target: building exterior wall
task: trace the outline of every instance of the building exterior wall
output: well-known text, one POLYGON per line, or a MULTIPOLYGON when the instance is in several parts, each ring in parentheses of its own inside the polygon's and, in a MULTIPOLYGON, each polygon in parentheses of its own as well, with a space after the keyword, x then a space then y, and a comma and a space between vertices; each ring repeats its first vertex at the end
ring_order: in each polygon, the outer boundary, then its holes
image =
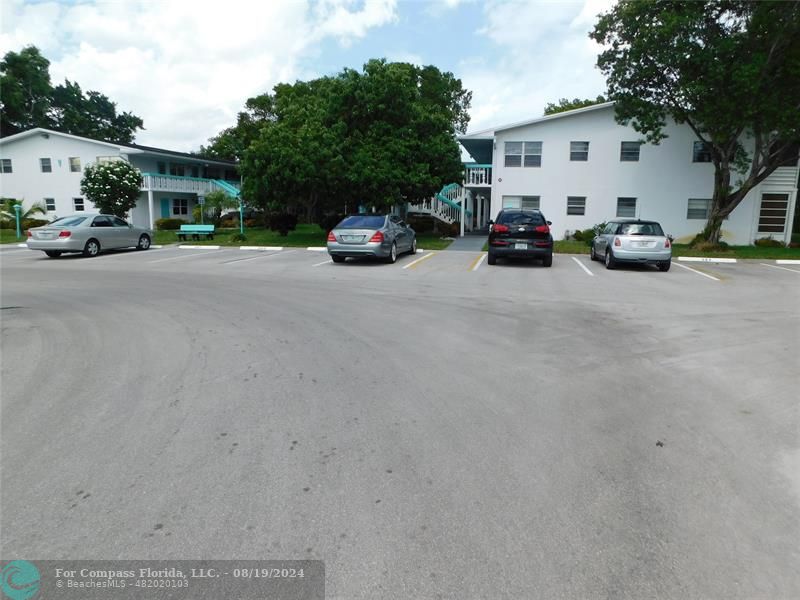
MULTIPOLYGON (((643 137, 631 127, 621 126, 614 121, 613 106, 604 108, 498 131, 495 135, 491 213, 493 219, 503 206, 503 196, 540 196, 540 210, 553 224, 551 228, 556 239, 563 239, 566 232, 584 229, 616 217, 617 197, 636 197, 636 217, 656 220, 679 241, 688 241, 704 227, 705 219, 687 219, 687 206, 690 198, 710 199, 713 191, 714 173, 713 163, 693 163, 693 144, 696 138, 688 126, 669 123, 665 131, 669 137, 658 145, 642 144, 638 163, 620 161, 621 141, 637 141, 643 137), (541 167, 504 167, 506 141, 542 141, 541 167), (583 162, 570 160, 570 141, 589 141, 588 161, 583 162), (586 196, 585 216, 567 215, 567 196, 586 196)), ((724 223, 722 239, 733 244, 751 244, 755 238, 761 195, 764 190, 790 193, 790 209, 795 203, 797 170, 783 168, 784 177, 777 172, 749 194, 724 223)), ((789 239, 791 227, 789 220, 785 240, 789 239)))

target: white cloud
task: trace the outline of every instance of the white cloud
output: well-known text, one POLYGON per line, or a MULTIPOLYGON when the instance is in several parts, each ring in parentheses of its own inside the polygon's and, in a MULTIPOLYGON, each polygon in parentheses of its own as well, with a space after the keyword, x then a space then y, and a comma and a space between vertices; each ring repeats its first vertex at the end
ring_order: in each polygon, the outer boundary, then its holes
POLYGON ((304 0, 255 2, 247 0, 229 0, 222 4, 208 0, 192 0, 108 2, 97 0, 76 4, 39 3, 26 5, 19 0, 2 0, 0 52, 17 51, 27 44, 36 45, 51 62, 51 77, 54 84, 68 78, 86 89, 99 90, 117 103, 119 111, 130 111, 144 119, 146 130, 137 134, 136 142, 178 150, 194 150, 225 127, 232 125, 247 98, 270 90, 277 82, 292 81, 305 73, 301 62, 329 37, 344 45, 395 19, 396 0, 326 0, 312 5, 304 0))

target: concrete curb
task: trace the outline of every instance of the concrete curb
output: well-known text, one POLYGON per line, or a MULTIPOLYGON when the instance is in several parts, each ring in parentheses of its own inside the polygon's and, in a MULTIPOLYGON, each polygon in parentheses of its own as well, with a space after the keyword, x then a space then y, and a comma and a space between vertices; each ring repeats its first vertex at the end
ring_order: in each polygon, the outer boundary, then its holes
POLYGON ((285 247, 267 246, 240 246, 239 248, 240 250, 259 251, 282 251, 285 247))
POLYGON ((218 245, 179 245, 178 248, 181 249, 201 249, 218 250, 222 247, 218 245))
POLYGON ((677 258, 678 261, 685 262, 699 262, 722 263, 737 263, 737 259, 733 258, 725 258, 703 257, 684 257, 682 256, 677 258))
POLYGON ((327 247, 307 247, 306 250, 311 251, 315 251, 320 252, 327 251, 327 247))
POLYGON ((800 265, 800 260, 790 259, 777 259, 779 260, 775 260, 776 264, 800 265))

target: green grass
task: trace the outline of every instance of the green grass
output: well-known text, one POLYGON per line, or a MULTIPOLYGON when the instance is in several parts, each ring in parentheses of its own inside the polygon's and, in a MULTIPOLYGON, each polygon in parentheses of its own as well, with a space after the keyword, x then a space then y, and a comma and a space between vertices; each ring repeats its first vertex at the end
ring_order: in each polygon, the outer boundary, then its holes
POLYGON ((22 237, 18 240, 16 236, 16 229, 0 229, 0 244, 21 243, 25 243, 26 239, 26 236, 24 232, 22 232, 22 237))
MULTIPOLYGON (((239 233, 239 229, 218 229, 213 240, 190 240, 184 243, 204 245, 239 246, 243 245, 297 247, 322 246, 326 245, 327 232, 323 231, 317 224, 298 224, 296 230, 290 232, 285 237, 276 232, 262 228, 245 228, 246 241, 231 240, 233 236, 239 233)), ((418 246, 424 249, 431 249, 435 250, 446 248, 452 240, 441 240, 438 235, 428 234, 417 234, 417 240, 418 246)), ((169 244, 178 242, 177 231, 156 231, 154 243, 159 244, 169 244)))

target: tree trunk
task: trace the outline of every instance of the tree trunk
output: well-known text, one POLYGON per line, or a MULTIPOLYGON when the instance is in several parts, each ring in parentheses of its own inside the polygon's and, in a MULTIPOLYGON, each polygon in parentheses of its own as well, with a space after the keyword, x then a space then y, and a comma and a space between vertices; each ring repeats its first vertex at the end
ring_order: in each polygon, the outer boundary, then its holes
POLYGON ((715 162, 714 188, 713 196, 706 224, 700 235, 702 240, 717 245, 721 237, 721 228, 723 220, 729 213, 728 207, 730 206, 730 165, 726 160, 715 162))

